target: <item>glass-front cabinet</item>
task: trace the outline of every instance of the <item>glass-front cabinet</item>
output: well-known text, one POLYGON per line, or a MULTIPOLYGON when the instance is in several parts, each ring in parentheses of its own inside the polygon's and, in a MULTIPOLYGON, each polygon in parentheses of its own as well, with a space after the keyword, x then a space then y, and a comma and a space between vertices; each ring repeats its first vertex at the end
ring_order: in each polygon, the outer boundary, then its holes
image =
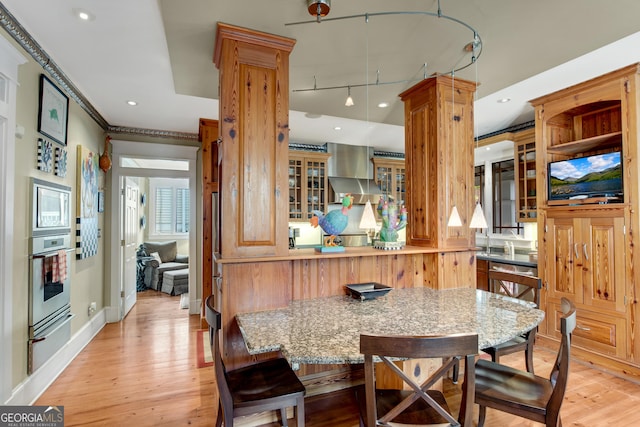
POLYGON ((318 153, 298 151, 290 151, 289 156, 288 179, 289 201, 289 217, 290 221, 307 221, 313 216, 312 211, 317 210, 326 213, 328 184, 327 161, 331 154, 324 153, 318 153))
POLYGON ((536 185, 536 158, 535 141, 514 144, 516 187, 516 216, 518 222, 536 222, 537 218, 536 185))
POLYGON ((405 167, 405 163, 404 159, 393 159, 377 157, 373 157, 372 161, 374 165, 374 179, 387 199, 391 198, 395 201, 404 203, 405 199, 406 190, 405 167))

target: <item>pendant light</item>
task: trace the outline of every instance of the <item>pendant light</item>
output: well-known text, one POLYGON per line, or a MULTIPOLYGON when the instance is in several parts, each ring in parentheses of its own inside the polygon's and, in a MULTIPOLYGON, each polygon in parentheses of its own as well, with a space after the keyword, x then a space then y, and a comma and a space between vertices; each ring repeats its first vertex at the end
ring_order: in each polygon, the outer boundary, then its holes
POLYGON ((488 228, 488 225, 482 209, 481 204, 477 201, 474 211, 473 215, 470 222, 470 228, 483 229, 488 228))
POLYGON ((460 227, 462 226, 462 222, 456 206, 454 205, 450 214, 450 216, 447 225, 450 227, 460 227))
MULTIPOLYGON (((362 229, 367 230, 367 235, 372 244, 376 233, 377 223, 373 209, 370 200, 367 200, 360 221, 359 228, 362 229)), ((367 123, 369 120, 369 100, 368 77, 368 57, 369 47, 368 40, 369 36, 368 29, 368 25, 365 24, 366 34, 366 59, 365 72, 367 84, 366 87, 366 115, 367 123)), ((350 87, 348 87, 348 97, 345 103, 345 106, 350 106, 355 105, 350 94, 350 87)), ((367 193, 369 193, 369 185, 370 181, 369 168, 371 162, 367 162, 367 193)), ((369 145, 367 142, 367 151, 369 154, 369 145)), ((364 22, 368 24, 368 20, 364 22)))
MULTIPOLYGON (((470 223, 470 228, 483 229, 488 229, 488 225, 480 201, 478 200, 475 207, 470 223)), ((475 35, 474 40, 471 44, 470 50, 471 49, 473 55, 472 60, 475 64, 475 77, 476 89, 474 93, 474 115, 475 113, 475 101, 477 101, 477 95, 478 77, 476 56, 475 56, 479 43, 477 35, 475 35)), ((478 149, 478 133, 477 122, 474 117, 475 133, 475 142, 476 140, 475 148, 478 149)))
MULTIPOLYGON (((456 127, 455 122, 455 102, 454 98, 455 94, 454 88, 455 82, 455 71, 452 71, 451 74, 452 79, 451 83, 452 91, 452 96, 451 100, 452 104, 452 115, 451 119, 452 133, 451 145, 455 145, 456 141, 455 137, 456 133, 455 131, 456 127)), ((454 202, 448 221, 447 226, 450 227, 462 227, 462 221, 456 206, 454 202)), ((453 152, 455 156, 455 146, 453 152)))
POLYGON ((348 88, 348 97, 347 97, 345 102, 345 106, 349 107, 354 105, 354 102, 352 96, 351 98, 350 89, 350 85, 348 88))

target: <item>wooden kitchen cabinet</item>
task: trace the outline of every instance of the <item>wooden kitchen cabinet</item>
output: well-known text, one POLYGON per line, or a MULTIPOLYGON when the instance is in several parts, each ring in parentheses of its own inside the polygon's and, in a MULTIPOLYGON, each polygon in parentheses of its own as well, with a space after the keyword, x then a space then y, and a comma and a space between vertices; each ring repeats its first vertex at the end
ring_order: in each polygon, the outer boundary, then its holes
POLYGON ((312 211, 317 210, 326 213, 328 190, 328 182, 327 161, 330 156, 328 153, 320 153, 297 151, 289 151, 288 183, 289 211, 289 221, 307 221, 313 216, 312 211))
POLYGON ((476 259, 476 266, 477 270, 476 277, 476 288, 485 291, 489 291, 489 281, 488 277, 489 267, 489 261, 482 259, 476 259))
POLYGON ((626 354, 626 341, 625 336, 626 326, 625 276, 624 217, 615 212, 608 212, 609 216, 577 218, 570 216, 551 217, 547 219, 547 232, 544 240, 548 243, 545 254, 546 258, 547 312, 555 315, 547 315, 547 331, 556 337, 560 337, 558 316, 562 313, 558 309, 561 297, 573 300, 577 307, 577 326, 574 332, 574 343, 613 356, 624 358, 626 354))
POLYGON ((514 146, 516 193, 516 217, 518 222, 537 222, 537 202, 536 179, 536 158, 535 141, 529 141, 527 142, 515 142, 514 146))
POLYGON ((394 159, 378 157, 374 157, 371 159, 374 166, 374 181, 377 183, 386 199, 395 201, 404 204, 406 195, 406 182, 405 163, 404 159, 394 159))
POLYGON ((639 289, 639 262, 633 250, 640 242, 634 231, 640 226, 638 195, 638 107, 640 102, 639 65, 634 64, 602 76, 531 101, 536 111, 535 143, 538 232, 539 240, 539 274, 543 280, 542 305, 546 311, 546 320, 540 327, 540 337, 559 338, 560 298, 565 297, 575 302, 577 309, 577 326, 573 334, 572 344, 576 350, 574 354, 595 364, 640 377, 640 342, 635 331, 640 309, 635 302, 639 289), (624 194, 622 198, 611 200, 600 198, 549 200, 547 168, 550 162, 608 153, 621 151, 624 194))

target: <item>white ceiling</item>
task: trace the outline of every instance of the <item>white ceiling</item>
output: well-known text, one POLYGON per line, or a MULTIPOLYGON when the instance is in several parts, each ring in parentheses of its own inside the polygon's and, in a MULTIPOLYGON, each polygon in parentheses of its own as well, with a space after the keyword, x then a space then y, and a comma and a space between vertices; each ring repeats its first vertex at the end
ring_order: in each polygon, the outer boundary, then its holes
MULTIPOLYGON (((372 146, 385 151, 404 151, 402 120, 403 106, 397 95, 415 83, 375 84, 423 78, 422 64, 427 63, 427 74, 444 73, 470 60, 463 48, 474 36, 463 26, 425 14, 370 16, 368 23, 362 18, 293 25, 284 24, 312 20, 306 9, 306 0, 0 0, 0 1, 41 46, 110 125, 197 134, 199 118, 218 118, 217 86, 218 75, 212 60, 216 22, 222 22, 285 36, 297 40, 290 59, 290 141, 310 143, 332 142, 372 146), (314 75, 316 88, 365 84, 371 86, 351 89, 356 105, 345 108, 346 89, 299 92, 294 90, 314 87, 314 75), (82 23, 72 14, 75 8, 83 8, 96 18, 82 23), (375 106, 383 99, 391 104, 385 110, 375 106), (126 100, 137 100, 137 107, 126 106, 126 100)), ((476 134, 482 135, 534 119, 529 100, 640 60, 640 1, 634 0, 599 1, 595 0, 440 0, 442 14, 458 19, 475 28, 482 40, 482 51, 475 65, 456 73, 456 78, 479 81, 475 110, 476 134), (501 105, 496 100, 507 97, 512 101, 501 105)), ((327 19, 369 13, 397 11, 437 12, 438 0, 334 0, 327 19)))

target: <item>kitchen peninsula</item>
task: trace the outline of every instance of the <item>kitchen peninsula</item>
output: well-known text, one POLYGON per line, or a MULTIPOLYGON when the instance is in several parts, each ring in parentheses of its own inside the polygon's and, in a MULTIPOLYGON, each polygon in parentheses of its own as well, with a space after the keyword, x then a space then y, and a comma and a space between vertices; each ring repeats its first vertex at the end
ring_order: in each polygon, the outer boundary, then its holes
MULTIPOLYGON (((319 253, 311 249, 289 249, 287 232, 289 215, 288 194, 288 58, 295 40, 220 23, 216 33, 214 63, 220 70, 220 95, 219 142, 207 146, 219 152, 208 151, 203 168, 203 179, 217 180, 215 185, 203 188, 218 188, 219 212, 214 216, 206 204, 203 242, 219 249, 208 266, 216 283, 209 289, 203 284, 202 301, 212 292, 216 307, 222 314, 222 350, 227 368, 232 369, 273 354, 249 355, 236 320, 236 314, 287 307, 293 301, 344 295, 344 285, 352 283, 379 282, 396 288, 476 288, 475 232, 467 226, 473 210, 473 103, 474 83, 442 76, 425 79, 399 95, 405 104, 405 150, 408 222, 406 246, 401 250, 386 251, 370 248, 348 248, 342 253, 319 253), (454 206, 459 213, 464 225, 449 227, 446 222, 454 206), (217 246, 212 241, 211 228, 216 228, 217 246)), ((321 388, 340 382, 349 383, 353 372, 352 367, 303 365, 297 373, 321 388)))

